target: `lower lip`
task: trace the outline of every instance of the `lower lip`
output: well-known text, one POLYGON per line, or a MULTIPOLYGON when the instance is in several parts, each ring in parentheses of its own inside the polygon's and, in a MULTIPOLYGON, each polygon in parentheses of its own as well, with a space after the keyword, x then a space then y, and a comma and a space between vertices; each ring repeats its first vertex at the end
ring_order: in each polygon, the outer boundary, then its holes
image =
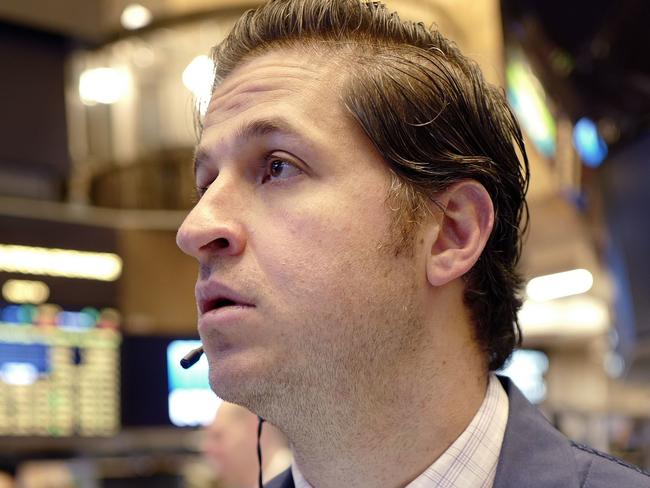
POLYGON ((228 326, 234 325, 242 320, 245 315, 255 308, 254 306, 240 305, 231 305, 211 310, 201 315, 198 322, 198 327, 199 329, 207 327, 208 328, 228 326))

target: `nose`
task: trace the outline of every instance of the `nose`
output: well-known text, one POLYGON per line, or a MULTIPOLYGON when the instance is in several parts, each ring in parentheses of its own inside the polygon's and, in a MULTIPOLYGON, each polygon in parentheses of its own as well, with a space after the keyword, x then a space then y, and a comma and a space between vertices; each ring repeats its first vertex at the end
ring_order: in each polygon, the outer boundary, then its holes
POLYGON ((176 240, 178 247, 185 253, 195 258, 201 262, 215 255, 237 255, 244 251, 246 243, 246 232, 241 220, 236 217, 242 212, 234 211, 232 205, 226 206, 226 191, 218 193, 216 188, 210 188, 200 199, 184 220, 177 233, 176 240))

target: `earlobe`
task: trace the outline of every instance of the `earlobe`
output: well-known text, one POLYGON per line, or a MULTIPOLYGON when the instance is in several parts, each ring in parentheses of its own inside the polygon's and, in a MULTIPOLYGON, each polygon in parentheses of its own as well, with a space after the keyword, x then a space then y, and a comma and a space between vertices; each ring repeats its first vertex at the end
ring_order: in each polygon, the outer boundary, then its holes
POLYGON ((494 223, 494 211, 491 199, 485 188, 479 183, 473 180, 465 180, 452 185, 436 199, 445 210, 436 212, 439 216, 436 222, 431 222, 431 229, 426 234, 426 241, 428 252, 426 266, 427 278, 432 286, 443 286, 468 272, 478 260, 485 247, 494 223))

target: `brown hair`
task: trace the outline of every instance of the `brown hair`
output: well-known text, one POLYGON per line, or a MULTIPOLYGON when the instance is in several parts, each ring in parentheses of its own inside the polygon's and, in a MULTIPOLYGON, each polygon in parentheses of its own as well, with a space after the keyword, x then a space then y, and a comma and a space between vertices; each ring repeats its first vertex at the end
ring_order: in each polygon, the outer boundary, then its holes
POLYGON ((489 370, 499 369, 521 340, 517 314, 522 302, 519 297, 522 281, 515 268, 521 253, 521 234, 528 222, 525 196, 528 186, 529 168, 521 131, 501 91, 485 82, 479 68, 436 30, 427 28, 421 23, 403 22, 380 3, 357 0, 272 0, 260 8, 246 12, 225 39, 212 50, 216 68, 215 84, 245 60, 277 47, 315 48, 315 52, 333 52, 347 67, 341 98, 344 105, 382 155, 394 176, 393 187, 402 203, 398 218, 403 222, 412 222, 421 212, 436 195, 455 182, 466 179, 476 180, 486 188, 493 202, 495 214, 494 229, 479 260, 465 276, 464 300, 471 312, 478 342, 485 349, 489 370), (525 215, 526 225, 519 229, 525 215))

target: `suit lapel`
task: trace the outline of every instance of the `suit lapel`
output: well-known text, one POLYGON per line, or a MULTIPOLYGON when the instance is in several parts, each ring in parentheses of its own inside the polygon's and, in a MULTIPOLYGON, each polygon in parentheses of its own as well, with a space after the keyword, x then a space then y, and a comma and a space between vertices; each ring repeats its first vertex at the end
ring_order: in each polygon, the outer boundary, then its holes
POLYGON ((289 468, 265 484, 265 488, 295 488, 293 478, 291 473, 291 469, 289 468))
POLYGON ((579 484, 574 455, 569 440, 554 428, 550 424, 536 408, 530 404, 508 378, 499 377, 509 397, 509 415, 493 488, 579 488, 579 484))

